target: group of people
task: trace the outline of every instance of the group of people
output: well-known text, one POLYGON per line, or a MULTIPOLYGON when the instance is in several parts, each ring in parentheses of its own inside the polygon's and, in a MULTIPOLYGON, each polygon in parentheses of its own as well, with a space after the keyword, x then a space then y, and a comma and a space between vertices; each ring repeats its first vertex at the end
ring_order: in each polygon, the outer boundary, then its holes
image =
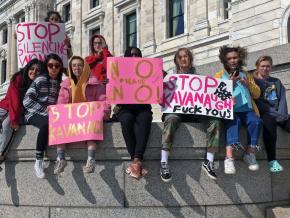
MULTIPOLYGON (((285 89, 280 80, 269 75, 273 64, 271 57, 267 56, 260 57, 256 63, 256 72, 248 73, 244 67, 244 63, 247 53, 244 48, 223 46, 220 50, 219 58, 224 67, 214 76, 218 78, 233 80, 234 120, 228 120, 209 117, 185 114, 163 114, 162 119, 164 123, 162 138, 160 171, 161 179, 166 182, 170 181, 172 176, 168 162, 169 154, 172 149, 174 136, 181 122, 199 122, 204 121, 208 122, 207 135, 207 152, 202 168, 210 178, 217 179, 214 170, 214 156, 220 146, 220 129, 224 124, 226 134, 224 170, 227 175, 236 173, 233 154, 233 149, 240 149, 244 151, 243 159, 248 165, 250 170, 255 171, 259 169, 255 154, 259 147, 258 142, 260 132, 263 126, 263 137, 268 159, 269 168, 270 172, 279 172, 284 169, 276 159, 277 125, 281 127, 290 133, 290 121, 287 108, 285 89), (247 145, 243 146, 240 141, 239 132, 241 125, 245 126, 247 130, 247 145)), ((35 173, 38 178, 44 178, 44 153, 48 145, 48 105, 65 104, 92 101, 106 101, 106 95, 105 86, 108 81, 106 68, 107 58, 112 56, 109 50, 104 37, 100 35, 93 35, 90 41, 90 55, 85 58, 78 56, 72 55, 70 41, 67 37, 65 41, 68 48, 69 59, 67 73, 67 78, 63 79, 64 66, 61 58, 55 54, 49 54, 44 61, 34 59, 12 77, 6 96, 0 103, 0 120, 1 124, 0 145, 0 159, 4 158, 12 135, 23 124, 36 126, 39 130, 37 138, 36 149, 35 173)), ((113 113, 113 118, 121 123, 122 132, 131 161, 126 171, 132 178, 139 179, 149 172, 144 168, 142 162, 150 132, 152 119, 151 104, 123 104, 114 106, 113 113)), ((173 57, 176 68, 170 73, 183 74, 197 74, 193 64, 193 55, 188 48, 179 48, 173 57)), ((93 173, 95 168, 96 141, 86 141, 88 156, 87 162, 83 169, 85 173, 93 173)), ((57 160, 55 166, 54 173, 59 174, 63 172, 67 164, 65 158, 65 152, 66 144, 57 145, 57 160)), ((134 47, 129 47, 125 52, 124 57, 142 57, 141 49, 134 47)), ((62 22, 59 13, 51 11, 44 21, 51 22, 62 22)), ((111 120, 111 108, 110 104, 105 104, 103 120, 111 120)))

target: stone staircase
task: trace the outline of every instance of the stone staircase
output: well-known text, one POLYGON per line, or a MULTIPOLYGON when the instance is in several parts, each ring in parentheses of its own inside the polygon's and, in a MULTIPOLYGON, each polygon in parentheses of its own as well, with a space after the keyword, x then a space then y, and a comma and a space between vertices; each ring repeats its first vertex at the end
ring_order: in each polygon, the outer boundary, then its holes
MULTIPOLYGON (((223 166, 224 150, 217 154, 217 160, 215 164, 218 179, 214 181, 207 177, 200 167, 204 157, 206 141, 205 132, 205 125, 200 123, 185 123, 179 128, 175 138, 170 164, 173 176, 172 182, 163 183, 159 175, 159 165, 162 123, 152 123, 151 133, 145 156, 144 166, 150 173, 139 181, 134 180, 124 173, 129 162, 129 158, 122 135, 119 123, 105 123, 105 141, 99 143, 97 147, 97 164, 95 173, 89 175, 83 174, 82 169, 87 157, 86 149, 76 145, 67 150, 68 165, 61 177, 53 175, 53 170, 56 153, 55 148, 49 148, 46 172, 46 179, 37 179, 34 174, 34 161, 36 137, 38 130, 31 126, 24 126, 18 131, 6 161, 2 165, 3 169, 0 173, 0 217, 69 217, 73 218, 86 217, 195 217, 290 217, 289 209, 285 206, 289 207, 290 179, 290 135, 279 130, 277 157, 285 169, 282 173, 272 174, 268 171, 265 152, 261 151, 257 156, 259 160, 260 168, 259 172, 250 172, 245 164, 241 159, 241 154, 237 154, 237 174, 233 176, 223 174, 223 166), (284 208, 278 211, 277 206, 284 208)), ((242 131, 243 141, 246 134, 242 131)))

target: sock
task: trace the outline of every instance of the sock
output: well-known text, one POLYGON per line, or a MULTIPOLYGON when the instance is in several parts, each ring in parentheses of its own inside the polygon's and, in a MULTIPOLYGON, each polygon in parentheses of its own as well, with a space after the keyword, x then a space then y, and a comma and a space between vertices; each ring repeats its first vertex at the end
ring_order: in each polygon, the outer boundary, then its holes
POLYGON ((161 150, 161 164, 163 162, 168 163, 169 151, 163 150, 161 150))
POLYGON ((206 157, 209 162, 213 163, 214 159, 214 153, 208 152, 207 153, 206 157))
POLYGON ((65 158, 65 151, 62 149, 57 149, 57 160, 64 160, 65 158))
POLYGON ((36 151, 36 159, 39 160, 43 160, 44 154, 44 152, 42 151, 36 151))
POLYGON ((96 150, 88 150, 88 160, 92 160, 91 159, 95 160, 96 154, 96 150))

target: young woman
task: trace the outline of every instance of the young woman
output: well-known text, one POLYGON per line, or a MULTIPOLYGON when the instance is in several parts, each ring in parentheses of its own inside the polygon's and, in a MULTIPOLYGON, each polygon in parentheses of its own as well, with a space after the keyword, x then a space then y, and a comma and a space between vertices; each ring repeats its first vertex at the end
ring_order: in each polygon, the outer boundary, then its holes
MULTIPOLYGON (((56 23, 63 23, 63 22, 59 13, 60 12, 54 11, 49 11, 48 10, 47 15, 45 19, 44 18, 45 22, 56 23)), ((67 55, 69 59, 73 54, 72 51, 72 48, 70 40, 66 34, 65 42, 64 40, 66 47, 67 45, 67 55)))
POLYGON ((253 171, 257 171, 259 168, 255 155, 255 151, 258 147, 258 141, 262 124, 257 107, 253 99, 258 99, 260 96, 260 88, 255 82, 252 74, 247 73, 243 68, 244 63, 247 53, 245 49, 241 47, 232 47, 224 46, 220 48, 220 53, 219 57, 221 62, 224 66, 222 70, 214 75, 218 78, 229 79, 233 81, 233 97, 235 101, 234 106, 234 120, 223 120, 226 127, 226 157, 224 163, 224 169, 226 174, 235 174, 236 170, 234 165, 233 148, 243 148, 240 142, 239 135, 239 130, 242 124, 247 130, 247 137, 248 141, 245 150, 243 158, 248 165, 249 170, 253 171))
POLYGON ((85 61, 89 64, 92 74, 97 77, 97 79, 101 82, 106 82, 107 77, 106 75, 106 71, 107 57, 112 57, 111 53, 109 51, 104 37, 100 35, 94 35, 91 37, 90 44, 90 55, 85 58, 85 61))
POLYGON ((48 144, 48 115, 47 106, 56 104, 60 87, 60 83, 62 78, 63 65, 62 60, 58 55, 54 54, 50 54, 46 57, 44 69, 40 69, 40 74, 32 83, 24 96, 23 105, 25 109, 25 120, 26 124, 30 124, 36 126, 39 130, 36 147, 36 154, 35 171, 38 178, 45 178, 43 156, 48 144))
POLYGON ((266 149, 269 169, 272 172, 279 172, 284 169, 276 159, 276 152, 277 130, 277 126, 279 126, 290 134, 290 119, 288 113, 286 96, 286 92, 285 88, 279 79, 270 76, 270 72, 272 67, 273 62, 271 56, 262 56, 256 61, 256 65, 255 80, 257 84, 261 90, 261 95, 256 101, 258 107, 263 121, 263 134, 264 144, 266 149))
MULTIPOLYGON (((65 79, 61 84, 60 92, 57 103, 60 104, 65 104, 82 102, 91 101, 101 101, 105 100, 105 87, 102 83, 98 82, 97 78, 90 74, 90 70, 88 64, 84 61, 82 57, 77 56, 73 56, 69 62, 69 66, 68 70, 69 78, 65 79)), ((88 148, 88 158, 86 166, 84 168, 84 173, 90 173, 94 172, 95 166, 96 145, 96 141, 86 141, 88 148)), ((57 160, 54 171, 55 174, 59 174, 64 171, 66 165, 65 156, 65 145, 57 145, 57 160)), ((106 105, 104 113, 104 119, 107 120, 110 118, 110 106, 106 105)))
MULTIPOLYGON (((125 140, 126 146, 131 158, 131 162, 126 171, 132 178, 139 179, 148 172, 142 167, 142 163, 143 157, 146 147, 150 132, 152 119, 151 105, 147 104, 131 104, 129 105, 117 105, 116 108, 118 108, 117 119, 121 124, 123 136, 125 140)), ((142 54, 139 48, 133 47, 129 47, 125 52, 124 57, 142 57, 142 54)))
POLYGON ((18 130, 21 123, 21 118, 23 111, 22 102, 24 95, 32 82, 38 74, 40 67, 40 62, 36 59, 34 59, 27 63, 27 64, 24 68, 19 71, 12 76, 6 95, 0 102, 0 121, 2 130, 0 136, 0 160, 3 160, 5 155, 6 151, 8 151, 8 144, 11 138, 14 131, 18 130))

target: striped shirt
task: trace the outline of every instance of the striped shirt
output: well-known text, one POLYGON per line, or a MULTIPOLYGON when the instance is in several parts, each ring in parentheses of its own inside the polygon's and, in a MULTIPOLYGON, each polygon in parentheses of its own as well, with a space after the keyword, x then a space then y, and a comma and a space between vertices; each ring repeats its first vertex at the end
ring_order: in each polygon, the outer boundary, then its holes
POLYGON ((49 78, 44 75, 40 75, 33 81, 26 93, 23 100, 23 105, 25 109, 25 121, 28 122, 28 121, 32 116, 37 114, 43 116, 48 116, 48 112, 47 108, 49 105, 53 105, 56 104, 58 96, 59 87, 59 83, 57 80, 49 78))

